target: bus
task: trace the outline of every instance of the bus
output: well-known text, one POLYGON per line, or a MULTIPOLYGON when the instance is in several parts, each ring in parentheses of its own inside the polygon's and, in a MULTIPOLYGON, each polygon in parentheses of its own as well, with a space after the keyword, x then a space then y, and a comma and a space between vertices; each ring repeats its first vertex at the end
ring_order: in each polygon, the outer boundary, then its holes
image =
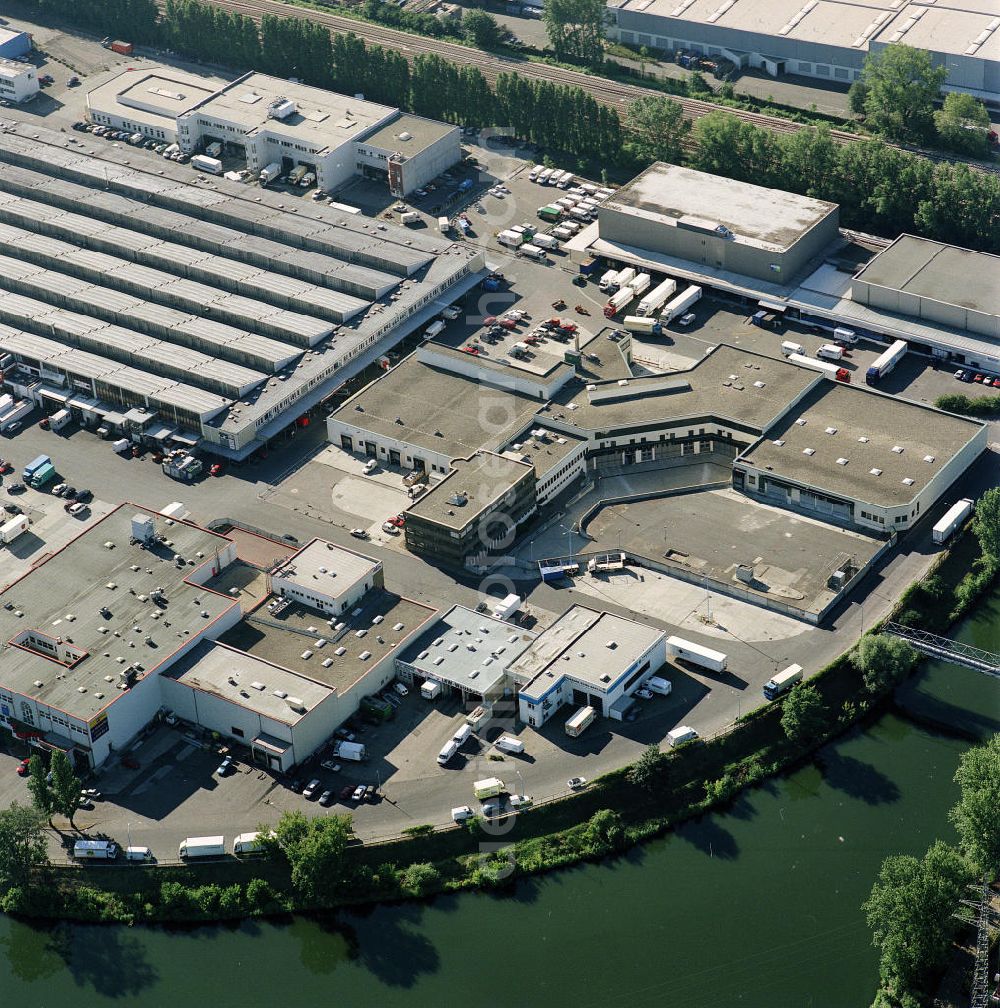
POLYGON ((597 714, 596 710, 591 706, 587 706, 580 709, 569 718, 565 724, 565 730, 567 734, 572 737, 579 737, 596 718, 597 714))

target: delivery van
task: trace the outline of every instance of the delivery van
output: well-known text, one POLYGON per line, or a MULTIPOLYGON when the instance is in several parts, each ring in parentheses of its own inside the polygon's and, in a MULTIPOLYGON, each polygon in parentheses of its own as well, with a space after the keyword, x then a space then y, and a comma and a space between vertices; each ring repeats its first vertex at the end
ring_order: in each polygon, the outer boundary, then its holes
POLYGON ((671 747, 675 747, 695 740, 699 737, 697 731, 693 728, 689 726, 680 726, 667 733, 666 739, 671 747))
POLYGON ((656 694, 665 696, 670 694, 672 690, 672 683, 660 677, 652 676, 643 684, 647 689, 656 694))
POLYGON ((506 791, 506 784, 499 778, 495 777, 491 777, 480 780, 474 782, 474 794, 477 799, 482 800, 500 795, 506 791))
POLYGON ((472 736, 472 727, 468 724, 462 724, 453 735, 452 740, 454 742, 460 747, 472 736))
POLYGON ((446 765, 455 755, 458 751, 459 745, 453 737, 443 746, 437 757, 438 764, 442 766, 446 765))
POLYGON ((125 859, 131 861, 147 861, 152 860, 152 853, 150 848, 145 846, 130 846, 125 848, 125 859))
POLYGON ((525 749, 524 742, 511 736, 502 736, 495 741, 495 748, 503 752, 514 754, 522 754, 525 749))
POLYGON ((793 354, 805 355, 805 348, 799 344, 792 341, 783 341, 781 345, 782 354, 787 357, 793 354))

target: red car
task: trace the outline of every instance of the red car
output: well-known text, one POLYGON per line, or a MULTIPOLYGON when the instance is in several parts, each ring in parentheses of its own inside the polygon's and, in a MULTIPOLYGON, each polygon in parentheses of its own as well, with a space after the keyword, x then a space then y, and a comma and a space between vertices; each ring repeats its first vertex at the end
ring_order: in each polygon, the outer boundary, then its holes
POLYGON ((564 321, 559 324, 558 328, 563 332, 571 334, 576 333, 578 328, 575 322, 569 321, 564 321))
POLYGON ((464 347, 464 352, 468 353, 472 355, 479 355, 481 352, 479 348, 471 345, 467 345, 469 346, 464 347))
POLYGON ((9 463, 4 460, 0 460, 0 474, 5 474, 13 472, 13 466, 9 463))
POLYGON ((28 776, 30 772, 30 757, 22 760, 17 767, 17 774, 22 777, 28 776))
POLYGON ((504 318, 499 320, 497 324, 504 328, 508 330, 512 330, 516 329, 518 324, 515 320, 511 319, 504 318))
POLYGON ((209 470, 209 474, 214 477, 222 476, 223 472, 223 467, 221 463, 216 463, 211 466, 209 470))
POLYGON ((388 519, 389 524, 397 528, 402 528, 405 524, 405 517, 403 514, 399 514, 388 519))

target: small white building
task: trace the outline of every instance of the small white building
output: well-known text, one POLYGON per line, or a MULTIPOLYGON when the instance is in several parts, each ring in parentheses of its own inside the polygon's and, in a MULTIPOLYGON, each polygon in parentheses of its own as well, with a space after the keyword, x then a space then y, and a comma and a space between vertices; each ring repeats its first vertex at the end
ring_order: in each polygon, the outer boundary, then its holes
POLYGON ((366 593, 385 584, 381 562, 351 550, 317 538, 272 569, 268 577, 269 589, 276 599, 292 600, 330 616, 338 616, 353 608, 366 593))
POLYGON ((15 104, 23 102, 33 97, 40 89, 36 68, 32 65, 6 59, 0 57, 0 98, 15 104))
POLYGON ((530 727, 540 727, 565 704, 576 708, 592 706, 605 717, 620 716, 630 697, 641 684, 663 666, 666 660, 666 632, 613 614, 575 604, 549 627, 508 668, 509 675, 519 687, 519 715, 530 727))

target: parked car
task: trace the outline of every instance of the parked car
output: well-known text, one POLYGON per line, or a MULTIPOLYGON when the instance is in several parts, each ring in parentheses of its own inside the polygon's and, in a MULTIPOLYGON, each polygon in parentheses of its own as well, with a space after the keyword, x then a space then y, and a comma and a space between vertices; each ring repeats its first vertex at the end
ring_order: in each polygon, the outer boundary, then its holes
POLYGON ((442 310, 441 315, 448 320, 455 320, 461 315, 461 309, 455 305, 451 305, 442 310))
POLYGON ((333 790, 327 790, 323 791, 318 800, 319 805, 326 807, 332 803, 334 796, 333 790))
POLYGON ((17 768, 17 774, 22 777, 28 776, 30 772, 30 757, 21 760, 17 768))
POLYGON ((22 513, 22 509, 17 505, 13 503, 7 503, 2 506, 5 512, 15 515, 22 513))
POLYGON ((354 792, 354 786, 349 784, 343 787, 342 787, 339 793, 339 800, 343 802, 349 801, 352 797, 354 792))
POLYGON ((351 536, 360 539, 365 540, 369 539, 369 534, 363 529, 357 528, 355 529, 351 529, 350 532, 351 536))
POLYGON ((570 778, 567 782, 567 787, 571 790, 578 790, 583 788, 586 786, 587 782, 586 778, 578 776, 570 778))
POLYGON ((362 784, 355 787, 351 797, 353 801, 358 802, 363 801, 366 791, 366 786, 362 784))
POLYGON ((409 691, 406 686, 402 683, 397 681, 393 683, 393 688, 399 695, 404 697, 408 695, 409 691))
POLYGON ((321 785, 319 779, 312 779, 305 788, 302 793, 305 798, 311 800, 318 796, 321 785))
POLYGON ((510 796, 509 803, 513 809, 518 809, 530 807, 533 803, 533 796, 515 794, 510 796))
POLYGON ((377 796, 377 789, 375 785, 368 784, 370 785, 365 786, 364 795, 364 801, 368 803, 375 803, 377 796))
POLYGON ((500 804, 496 802, 487 802, 482 805, 481 811, 483 816, 488 819, 498 817, 501 813, 502 810, 500 804))
POLYGON ((79 86, 81 82, 78 76, 71 76, 67 82, 67 86, 71 87, 75 87, 79 86))
POLYGON ((213 477, 217 477, 222 475, 224 471, 223 465, 220 463, 215 463, 210 467, 209 471, 209 475, 213 477))
POLYGON ((635 691, 635 696, 645 700, 649 700, 653 699, 654 694, 648 689, 644 688, 641 688, 635 691))
POLYGON ((369 459, 366 463, 363 470, 364 475, 368 475, 375 471, 378 465, 377 460, 373 459, 369 459))
POLYGON ((81 515, 88 510, 87 505, 78 502, 72 504, 67 510, 70 515, 76 517, 81 515))
POLYGON ((321 761, 321 767, 331 772, 339 772, 341 769, 341 764, 329 760, 321 761))
POLYGON ((51 491, 53 495, 59 497, 63 496, 63 494, 67 487, 67 483, 59 483, 53 486, 51 491))
POLYGON ((24 483, 13 483, 7 487, 7 492, 11 494, 20 493, 26 489, 24 483))
POLYGON ((93 500, 93 494, 89 489, 83 488, 76 491, 74 497, 77 502, 82 503, 87 503, 93 500))
POLYGON ((215 772, 216 776, 223 777, 227 776, 233 771, 233 762, 230 756, 226 756, 215 772))
POLYGON ((393 535, 399 535, 399 529, 390 522, 387 521, 382 524, 382 531, 388 534, 393 535))

